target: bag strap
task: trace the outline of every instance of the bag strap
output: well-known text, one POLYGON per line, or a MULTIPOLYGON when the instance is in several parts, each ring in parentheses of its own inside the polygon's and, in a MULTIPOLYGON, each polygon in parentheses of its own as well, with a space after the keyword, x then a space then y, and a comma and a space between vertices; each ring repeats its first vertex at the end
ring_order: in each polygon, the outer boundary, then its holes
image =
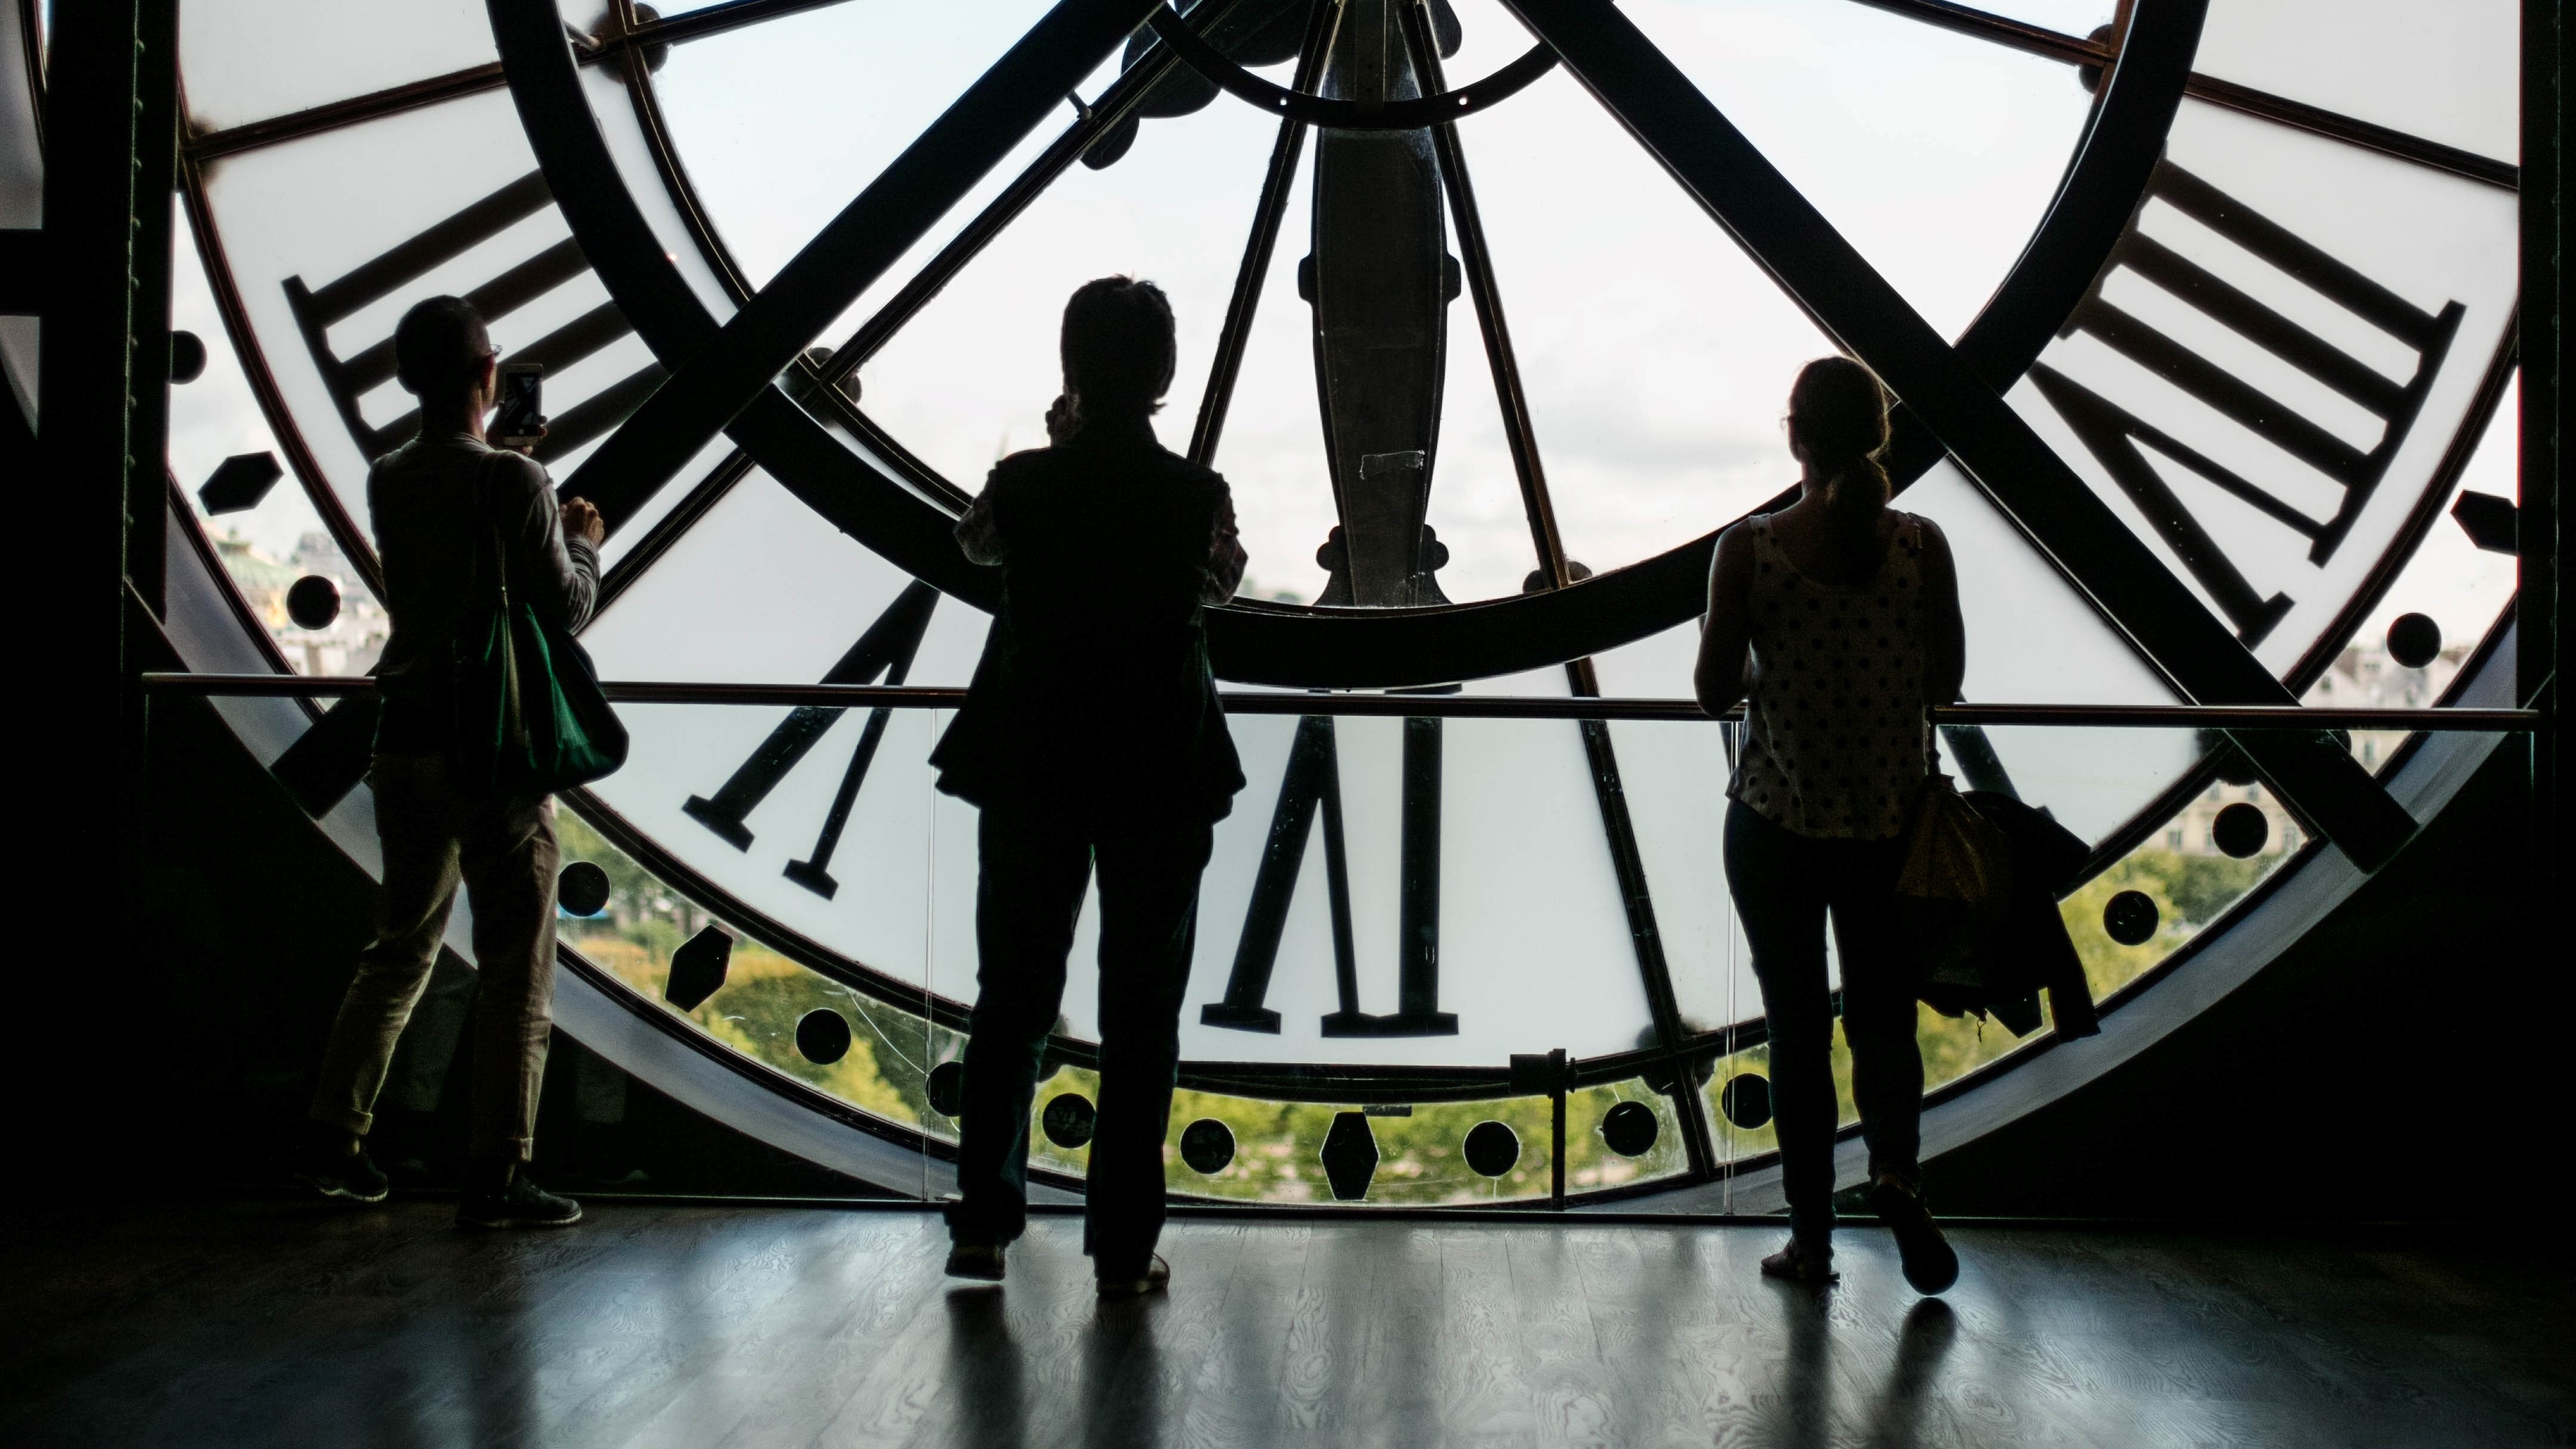
POLYGON ((477 474, 475 510, 490 540, 491 579, 500 609, 506 613, 510 606, 508 545, 493 500, 492 466, 503 455, 497 450, 489 450, 482 461, 477 474))

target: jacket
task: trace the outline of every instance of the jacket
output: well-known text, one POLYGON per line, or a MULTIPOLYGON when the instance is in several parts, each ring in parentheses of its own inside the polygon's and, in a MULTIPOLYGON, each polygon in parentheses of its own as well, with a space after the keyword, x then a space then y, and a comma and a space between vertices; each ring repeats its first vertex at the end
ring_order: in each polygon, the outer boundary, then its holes
POLYGON ((1002 459, 958 529, 969 559, 1001 570, 1001 598, 965 704, 931 755, 941 790, 980 806, 1033 809, 1088 827, 1145 819, 1222 819, 1245 781, 1213 682, 1202 618, 1204 605, 1230 597, 1243 569, 1228 490, 1219 475, 1162 449, 1141 418, 1124 430, 1096 425, 1060 445, 1002 459))

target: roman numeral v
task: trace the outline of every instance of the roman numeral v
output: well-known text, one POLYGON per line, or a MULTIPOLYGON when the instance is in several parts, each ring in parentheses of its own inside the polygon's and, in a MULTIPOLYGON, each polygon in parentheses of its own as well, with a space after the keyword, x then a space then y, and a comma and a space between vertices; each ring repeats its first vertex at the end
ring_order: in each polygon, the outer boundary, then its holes
MULTIPOLYGON (((744 821, 796 767, 845 711, 841 707, 801 706, 794 709, 711 797, 690 796, 682 810, 738 849, 747 850, 754 836, 744 821)), ((930 585, 917 581, 908 585, 821 680, 826 684, 869 684, 882 677, 886 685, 904 684, 940 594, 930 585)), ((871 711, 808 859, 790 861, 783 871, 787 878, 829 900, 838 884, 827 871, 893 711, 879 706, 871 711)))

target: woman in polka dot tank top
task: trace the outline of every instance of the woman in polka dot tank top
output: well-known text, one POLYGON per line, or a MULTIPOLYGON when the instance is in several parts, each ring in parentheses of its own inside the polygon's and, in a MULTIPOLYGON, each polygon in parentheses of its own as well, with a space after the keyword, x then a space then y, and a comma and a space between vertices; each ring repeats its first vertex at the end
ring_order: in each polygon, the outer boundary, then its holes
POLYGON ((1964 666, 1964 635, 1949 544, 1933 522, 1888 508, 1888 480, 1877 458, 1888 442, 1887 396, 1861 363, 1835 356, 1808 364, 1793 387, 1786 423, 1791 452, 1803 469, 1796 503, 1731 527, 1719 540, 1694 685, 1702 708, 1718 716, 1742 699, 1748 707, 1725 830, 1725 864, 1769 1017, 1772 1092, 1793 1236, 1763 1271, 1807 1282, 1830 1282, 1834 1143, 1838 1114, 1830 1054, 1834 1013, 1824 943, 1830 916, 1841 965, 1844 1033, 1853 1057, 1853 1092, 1869 1151, 1870 1202, 1895 1231, 1909 1281, 1936 1293, 1956 1277, 1956 1260, 1921 1203, 1918 1158, 1921 1080, 1913 973, 1895 918, 1895 886, 1910 807, 1935 758, 1927 705, 1957 699, 1964 666))

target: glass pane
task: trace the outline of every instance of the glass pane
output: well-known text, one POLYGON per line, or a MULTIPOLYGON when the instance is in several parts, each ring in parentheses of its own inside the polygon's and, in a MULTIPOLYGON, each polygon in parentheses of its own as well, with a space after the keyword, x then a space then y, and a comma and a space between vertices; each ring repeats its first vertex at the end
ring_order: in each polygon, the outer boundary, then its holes
POLYGON ((360 5, 341 0, 192 0, 181 12, 181 59, 191 120, 203 130, 223 129, 497 61, 487 7, 478 0, 409 0, 399 5, 360 5))
POLYGON ((364 673, 373 665, 389 633, 389 619, 355 567, 336 544, 298 479, 289 474, 278 479, 254 507, 209 517, 198 492, 229 456, 282 453, 261 416, 223 325, 183 217, 175 222, 181 241, 172 258, 172 326, 195 334, 207 347, 206 369, 195 381, 171 388, 168 447, 170 470, 225 570, 297 673, 335 675, 364 673), (288 589, 311 574, 330 578, 341 601, 328 624, 308 629, 292 620, 286 607, 288 589))
POLYGON ((1753 1047, 1718 1059, 1705 1090, 1718 1161, 1725 1163, 1740 1163, 1778 1150, 1773 1120, 1767 1047, 1753 1047))
POLYGON ((921 1014, 867 998, 746 938, 733 941, 722 987, 684 1014, 664 998, 673 952, 716 920, 603 840, 587 823, 568 810, 558 812, 557 830, 565 862, 590 861, 607 873, 611 891, 606 908, 592 917, 561 916, 558 936, 628 986, 738 1052, 889 1121, 909 1125, 945 1124, 928 1105, 925 1083, 930 1043, 921 1014), (837 1012, 852 1029, 848 1052, 830 1063, 815 1062, 797 1047, 798 1025, 816 1011, 837 1012))
POLYGON ((838 885, 830 897, 786 874, 788 862, 813 859, 826 813, 865 723, 864 714, 834 720, 807 758, 742 825, 752 843, 737 850, 686 809, 692 798, 711 798, 787 717, 787 710, 625 705, 619 711, 632 736, 628 764, 596 788, 600 798, 636 828, 673 849, 717 886, 762 915, 865 968, 917 984, 925 981, 933 868, 924 848, 933 842, 932 776, 927 761, 937 722, 930 711, 894 710, 827 872, 838 885))
POLYGON ((703 202, 755 287, 764 284, 1048 10, 1045 0, 1006 0, 967 7, 872 3, 831 5, 676 46, 653 81, 667 123, 703 202))
MULTIPOLYGON (((1072 166, 862 370, 864 406, 901 442, 964 489, 979 490, 992 463, 1005 453, 1045 445, 1044 414, 1062 386, 1057 339, 1066 298, 1081 282, 1114 273, 1154 280, 1170 297, 1178 327, 1178 372, 1155 428, 1166 448, 1187 449, 1276 127, 1274 122, 1222 96, 1199 115, 1146 122, 1131 150, 1106 170, 1072 166)), ((1292 479, 1265 473, 1231 427, 1221 465, 1231 482, 1250 565, 1247 589, 1312 596, 1322 580, 1311 559, 1333 518, 1319 447, 1302 450, 1292 479)), ((1306 433, 1316 434, 1311 352, 1301 381, 1306 433)), ((1292 286, 1264 297, 1266 311, 1302 310, 1292 286)))
MULTIPOLYGON (((583 637, 604 677, 749 681, 819 681, 913 581, 893 565, 824 523, 763 470, 754 469, 593 622, 583 637)), ((944 595, 935 606, 906 682, 917 685, 965 686, 982 647, 990 616, 944 595)))
POLYGON ((2019 255, 2054 195, 2093 102, 2071 67, 1863 5, 1721 0, 1717 3, 1641 8, 1630 16, 1883 275, 1945 336, 1962 331, 2019 255))
POLYGON ((2519 6, 2512 0, 2451 0, 2433 7, 2402 0, 2216 0, 2210 7, 2195 67, 2202 72, 2490 157, 2512 162, 2518 156, 2519 6))

